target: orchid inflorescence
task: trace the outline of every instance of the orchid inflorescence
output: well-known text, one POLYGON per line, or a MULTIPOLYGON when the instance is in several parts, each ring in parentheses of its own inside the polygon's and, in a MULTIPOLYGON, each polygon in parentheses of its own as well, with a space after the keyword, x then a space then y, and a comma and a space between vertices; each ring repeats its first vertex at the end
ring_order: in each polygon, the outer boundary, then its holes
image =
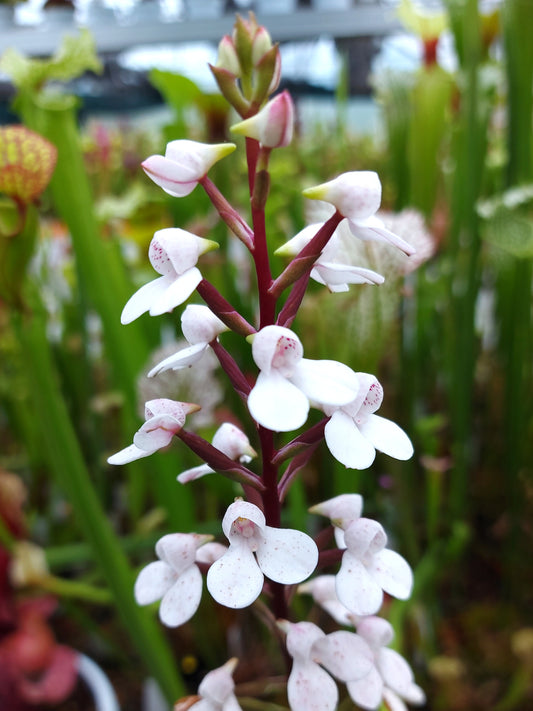
MULTIPOLYGON (((373 463, 377 450, 404 461, 413 455, 412 443, 398 425, 376 414, 383 400, 383 388, 373 375, 356 372, 338 361, 305 359, 303 344, 291 328, 311 277, 336 292, 361 283, 380 285, 383 276, 350 263, 345 233, 341 241, 337 230, 349 228, 350 238, 390 243, 410 256, 415 250, 385 227, 376 215, 381 199, 381 183, 373 171, 348 172, 303 194, 330 204, 332 213, 325 222, 308 226, 278 252, 293 258, 278 277, 272 277, 265 221, 265 205, 270 187, 268 167, 271 151, 289 144, 293 132, 294 108, 288 91, 269 98, 278 87, 280 72, 279 49, 251 14, 249 21, 238 18, 232 36, 223 37, 217 67, 211 67, 223 95, 243 119, 231 129, 245 136, 252 223, 250 227, 206 175, 213 165, 236 149, 233 144, 206 145, 185 139, 169 142, 164 156, 152 156, 142 164, 147 175, 170 195, 183 198, 200 184, 234 237, 246 245, 257 272, 258 326, 251 325, 201 273, 197 260, 218 245, 177 227, 157 231, 150 245, 149 259, 160 276, 139 289, 125 305, 121 322, 128 323, 147 312, 153 316, 172 311, 196 293, 205 303, 187 305, 180 320, 188 346, 154 367, 148 375, 195 366, 208 348, 213 351, 255 424, 258 454, 242 429, 226 421, 210 442, 185 429, 186 416, 198 409, 198 405, 159 398, 145 403, 145 421, 133 438, 133 444, 109 458, 111 464, 125 464, 167 446, 176 435, 205 462, 178 475, 182 485, 214 471, 241 484, 243 495, 230 504, 221 523, 227 546, 207 535, 182 532, 164 535, 155 546, 158 559, 141 570, 133 591, 140 606, 160 600, 159 615, 163 624, 174 628, 187 622, 199 607, 205 572, 208 591, 218 604, 237 610, 253 605, 264 593, 273 633, 284 640, 285 657, 292 661, 286 690, 291 711, 334 711, 339 699, 337 680, 345 684, 349 697, 363 709, 377 709, 383 702, 395 711, 423 702, 424 694, 414 681, 410 667, 398 653, 387 648, 394 634, 388 621, 376 617, 386 594, 405 601, 414 586, 411 568, 401 556, 387 547, 387 534, 378 522, 362 516, 362 497, 346 493, 312 507, 311 512, 329 518, 333 527, 337 548, 325 551, 305 532, 281 526, 282 504, 288 490, 323 439, 334 458, 350 469, 366 469, 373 463), (346 629, 327 634, 309 621, 293 622, 290 601, 299 583, 298 592, 308 595, 346 629), (248 341, 258 374, 252 385, 218 338, 230 330, 248 341), (305 427, 311 407, 323 412, 324 418, 278 449, 276 436, 305 427), (340 563, 337 573, 310 578, 316 569, 340 563), (282 308, 278 299, 287 290, 282 308), (255 472, 251 461, 260 460, 255 472)), ((233 659, 204 677, 197 696, 180 700, 175 708, 234 711, 241 709, 231 676, 238 661, 233 659)))

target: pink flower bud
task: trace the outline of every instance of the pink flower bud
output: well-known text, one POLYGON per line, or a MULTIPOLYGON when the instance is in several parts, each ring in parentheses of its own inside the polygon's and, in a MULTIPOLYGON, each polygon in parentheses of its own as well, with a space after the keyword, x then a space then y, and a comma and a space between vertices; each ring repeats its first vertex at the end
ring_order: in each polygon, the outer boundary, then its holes
POLYGON ((236 77, 241 76, 241 69, 235 46, 231 37, 227 35, 225 35, 220 42, 218 46, 218 56, 216 66, 225 69, 236 77))
POLYGON ((272 148, 287 146, 292 138, 294 119, 294 106, 289 93, 284 91, 266 104, 256 115, 231 127, 232 132, 256 139, 265 147, 272 148))

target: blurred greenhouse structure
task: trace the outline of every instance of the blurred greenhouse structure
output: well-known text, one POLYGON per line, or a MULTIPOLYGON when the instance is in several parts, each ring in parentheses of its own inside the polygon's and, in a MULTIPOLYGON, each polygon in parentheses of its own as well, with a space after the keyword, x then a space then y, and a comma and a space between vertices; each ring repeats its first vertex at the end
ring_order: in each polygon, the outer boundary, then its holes
MULTIPOLYGON (((232 37, 237 14, 265 26, 281 54, 280 96, 287 89, 295 102, 293 142, 267 154, 270 192, 264 208, 273 274, 287 274, 286 243, 301 231, 330 217, 320 201, 305 199, 301 192, 348 171, 376 171, 382 183, 380 218, 386 229, 417 248, 410 258, 384 242, 355 240, 350 252, 362 269, 386 275, 383 285, 353 283, 345 291, 311 280, 294 323, 309 359, 338 359, 358 373, 375 373, 386 395, 380 414, 400 425, 413 442, 415 455, 403 462, 379 453, 371 470, 348 469, 319 446, 294 465, 302 474, 287 496, 282 522, 322 539, 311 505, 347 492, 363 495, 365 515, 382 520, 391 548, 404 554, 414 572, 414 591, 407 602, 386 597, 383 614, 395 629, 394 649, 409 659, 429 711, 527 711, 533 708, 533 41, 532 0, 133 0, 0 0, 0 710, 13 711, 52 708, 67 711, 169 711, 176 698, 194 694, 206 672, 241 654, 234 687, 244 711, 289 711, 281 663, 270 667, 258 650, 260 638, 271 653, 276 635, 266 636, 260 624, 273 615, 262 601, 245 612, 246 634, 234 612, 203 597, 198 618, 171 630, 159 625, 156 606, 138 607, 132 593, 136 574, 153 559, 155 542, 171 532, 192 530, 220 538, 223 510, 249 486, 217 474, 182 486, 175 475, 199 464, 198 449, 179 443, 119 468, 106 459, 126 445, 143 422, 144 404, 163 397, 192 404, 200 391, 203 409, 188 415, 186 427, 209 442, 228 417, 244 428, 248 411, 210 350, 199 366, 146 377, 156 364, 186 346, 176 311, 120 325, 123 304, 154 275, 146 253, 155 232, 176 226, 218 243, 219 249, 202 255, 202 278, 223 294, 245 324, 255 324, 259 310, 246 242, 229 238, 226 204, 202 186, 180 201, 147 178, 140 165, 149 156, 162 156, 169 141, 181 139, 219 145, 234 141, 239 150, 210 169, 209 177, 245 223, 257 208, 243 151, 250 140, 230 130, 241 119, 225 93, 222 36, 232 37)), ((237 332, 223 335, 247 390, 256 376, 249 343, 237 332)), ((291 601, 299 616, 318 624, 329 618, 304 596, 291 601)), ((278 432, 280 451, 310 445, 278 432)), ((261 438, 253 427, 245 431, 255 451, 261 438)), ((362 708, 343 695, 339 711, 362 708)), ((378 711, 404 711, 384 701, 378 711)), ((310 433, 321 427, 315 408, 310 433)))

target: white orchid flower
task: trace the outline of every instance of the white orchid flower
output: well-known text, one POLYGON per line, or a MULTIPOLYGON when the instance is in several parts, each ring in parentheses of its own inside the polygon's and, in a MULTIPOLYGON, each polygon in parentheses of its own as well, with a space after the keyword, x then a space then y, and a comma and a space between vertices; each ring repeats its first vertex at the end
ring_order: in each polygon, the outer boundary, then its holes
POLYGON ((354 521, 361 517, 363 508, 363 500, 361 496, 357 494, 342 494, 315 505, 308 510, 312 513, 329 517, 334 527, 334 534, 337 546, 340 548, 345 548, 344 535, 344 530, 354 521))
POLYGON ((403 657, 394 650, 387 648, 394 636, 393 629, 389 622, 381 618, 371 616, 360 620, 357 625, 357 633, 366 640, 373 654, 373 662, 371 670, 365 678, 347 683, 347 688, 351 698, 357 706, 367 710, 379 709, 383 700, 391 711, 407 711, 406 701, 411 704, 420 705, 425 702, 425 695, 422 689, 415 683, 413 673, 410 667, 403 657))
MULTIPOLYGON (((243 464, 249 463, 257 454, 250 444, 248 437, 238 428, 234 425, 226 422, 221 425, 215 433, 212 440, 212 445, 231 459, 238 461, 243 464)), ((190 482, 215 471, 208 464, 203 464, 185 471, 178 475, 177 480, 183 484, 190 482)))
POLYGON ((182 197, 191 193, 198 183, 207 173, 213 164, 235 150, 235 144, 227 143, 211 145, 185 139, 168 142, 166 147, 165 156, 153 155, 146 159, 142 164, 144 171, 152 180, 169 194, 176 197, 182 197))
POLYGON ((403 557, 386 547, 387 536, 381 524, 371 519, 360 518, 350 524, 344 532, 344 541, 346 548, 343 554, 340 569, 336 576, 336 591, 339 601, 354 614, 359 616, 374 615, 380 608, 383 601, 383 592, 402 600, 409 599, 413 585, 413 575, 410 567, 403 557))
POLYGON ((147 311, 153 316, 169 312, 188 298, 202 280, 202 276, 196 264, 200 255, 218 247, 217 243, 200 237, 179 228, 166 228, 155 232, 149 248, 149 258, 153 267, 161 276, 141 287, 127 302, 122 312, 121 319, 122 324, 128 324, 147 311))
POLYGON ((344 682, 353 681, 365 678, 372 668, 372 652, 365 640, 354 632, 340 631, 326 635, 319 627, 309 622, 292 623, 282 620, 278 624, 287 634, 286 644, 288 652, 294 660, 288 681, 287 690, 291 711, 335 711, 338 700, 338 689, 331 675, 344 682))
POLYGON ((184 311, 181 317, 181 326, 183 334, 190 345, 163 360, 148 372, 148 378, 168 370, 179 370, 190 366, 199 361, 207 350, 210 344, 221 333, 230 329, 205 305, 189 304, 184 311))
POLYGON ((381 184, 377 173, 370 171, 353 171, 342 174, 333 180, 323 184, 309 188, 303 191, 304 196, 313 199, 321 200, 332 204, 348 221, 351 232, 361 240, 381 241, 390 243, 409 255, 414 254, 414 248, 404 240, 386 228, 383 223, 375 214, 379 209, 381 201, 381 184))
POLYGON ((108 458, 108 463, 115 465, 125 464, 150 455, 156 451, 170 444, 174 435, 182 429, 185 423, 186 415, 197 411, 201 408, 197 404, 180 402, 162 398, 145 402, 145 422, 134 436, 133 444, 108 458))
MULTIPOLYGON (((349 284, 367 284, 378 285, 384 283, 384 277, 376 272, 366 268, 349 265, 349 258, 341 238, 342 230, 344 223, 341 223, 315 263, 310 273, 310 277, 319 283, 325 285, 331 293, 345 292, 349 290, 349 284)), ((294 237, 281 247, 277 249, 275 253, 282 256, 296 256, 312 239, 324 224, 316 222, 305 227, 294 237)))
POLYGON ((383 387, 373 375, 358 372, 359 390, 357 397, 351 402, 338 407, 323 406, 324 413, 332 416, 325 427, 325 441, 332 455, 349 469, 366 469, 373 463, 377 450, 400 460, 408 460, 413 454, 413 447, 409 438, 399 426, 389 420, 373 413, 380 408, 383 398, 383 387))
MULTIPOLYGON (((242 711, 234 692, 235 687, 232 676, 234 670, 238 663, 237 658, 232 658, 222 666, 206 674, 199 686, 198 691, 200 698, 197 702, 183 707, 190 711, 242 711)), ((174 708, 177 711, 181 708, 178 702, 174 708)))
POLYGON ((252 353, 254 360, 260 371, 258 378, 248 397, 248 408, 253 418, 264 427, 276 431, 291 431, 303 425, 307 419, 310 403, 340 407, 355 398, 359 387, 359 381, 354 371, 339 362, 328 360, 312 360, 303 358, 303 347, 295 333, 286 328, 274 325, 265 327, 252 337, 252 353))
POLYGON ((413 583, 413 574, 407 562, 397 553, 386 548, 387 536, 383 528, 378 522, 361 517, 362 507, 362 498, 356 494, 343 494, 311 507, 310 512, 329 517, 335 528, 335 537, 339 548, 345 549, 342 558, 340 570, 335 577, 335 595, 339 602, 354 616, 374 615, 382 605, 384 591, 400 599, 407 599, 411 594, 413 583))
POLYGON ((159 614, 161 620, 167 627, 177 627, 188 621, 195 613, 199 605, 202 592, 202 577, 199 569, 195 563, 197 550, 213 537, 209 535, 176 533, 163 536, 157 543, 155 548, 159 561, 153 562, 142 569, 136 580, 134 588, 135 599, 139 605, 147 605, 161 599, 159 614))
POLYGON ((210 566, 207 576, 207 586, 210 593, 217 602, 231 608, 243 608, 253 603, 262 591, 265 576, 276 582, 289 585, 301 582, 311 574, 315 568, 318 560, 318 549, 313 540, 306 534, 297 530, 275 528, 267 525, 263 512, 255 504, 238 500, 229 506, 223 519, 222 528, 229 541, 229 547, 225 554, 210 566))

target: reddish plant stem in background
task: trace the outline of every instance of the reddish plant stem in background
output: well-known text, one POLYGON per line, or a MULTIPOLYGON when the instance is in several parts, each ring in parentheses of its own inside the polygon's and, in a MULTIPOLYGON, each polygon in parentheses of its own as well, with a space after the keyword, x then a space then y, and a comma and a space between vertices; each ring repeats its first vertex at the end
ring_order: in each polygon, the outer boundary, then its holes
POLYGON ((252 252, 254 248, 254 237, 253 232, 245 221, 226 199, 212 181, 206 175, 199 181, 222 219, 232 231, 246 246, 252 252))

